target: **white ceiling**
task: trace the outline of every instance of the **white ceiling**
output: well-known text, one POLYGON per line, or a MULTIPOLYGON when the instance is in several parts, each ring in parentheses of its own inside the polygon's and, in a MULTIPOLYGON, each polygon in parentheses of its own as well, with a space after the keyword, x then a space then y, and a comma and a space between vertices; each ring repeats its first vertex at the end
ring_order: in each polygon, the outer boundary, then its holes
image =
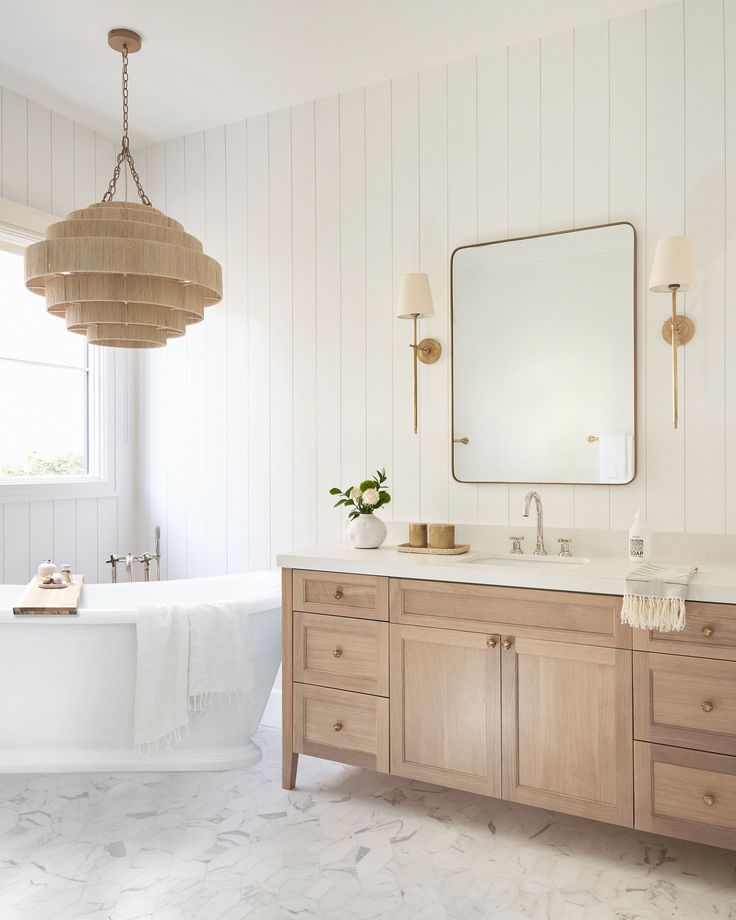
POLYGON ((476 53, 665 3, 670 0, 361 0, 125 0, 0 0, 0 83, 114 138, 119 134, 120 59, 107 47, 106 34, 111 27, 130 27, 144 35, 143 51, 131 58, 131 138, 139 143, 173 137, 468 57, 476 53))

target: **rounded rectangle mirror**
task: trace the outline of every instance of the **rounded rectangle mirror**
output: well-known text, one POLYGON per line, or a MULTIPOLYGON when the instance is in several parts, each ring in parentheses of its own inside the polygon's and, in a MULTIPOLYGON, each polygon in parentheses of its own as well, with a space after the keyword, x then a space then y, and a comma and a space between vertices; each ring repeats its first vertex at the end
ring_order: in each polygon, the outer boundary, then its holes
POLYGON ((630 482, 636 473, 636 234, 630 222, 619 223, 459 247, 451 258, 453 477, 460 482, 491 482, 617 484, 630 482))

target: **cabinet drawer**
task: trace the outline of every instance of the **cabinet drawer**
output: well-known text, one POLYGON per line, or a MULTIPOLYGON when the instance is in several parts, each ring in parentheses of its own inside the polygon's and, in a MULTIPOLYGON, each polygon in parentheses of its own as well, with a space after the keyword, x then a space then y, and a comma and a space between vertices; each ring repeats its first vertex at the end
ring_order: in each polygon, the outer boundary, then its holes
POLYGON ((736 754, 736 662, 712 660, 651 653, 634 652, 635 736, 637 740, 656 742, 727 754, 736 754))
POLYGON ((293 740, 294 751, 389 773, 389 703, 387 698, 296 683, 294 687, 293 740))
POLYGON ((727 756, 635 741, 635 785, 636 815, 635 826, 640 829, 732 849, 736 848, 736 758, 727 756))
POLYGON ((408 625, 426 626, 505 634, 542 639, 554 639, 608 647, 631 648, 631 629, 620 622, 621 597, 564 592, 413 580, 392 579, 390 601, 391 621, 408 625))
POLYGON ((388 620, 388 577, 371 576, 296 570, 293 573, 293 597, 294 609, 312 613, 319 613, 380 620, 388 620))
POLYGON ((687 601, 686 627, 680 632, 662 632, 639 630, 634 630, 634 648, 645 651, 660 652, 682 655, 730 660, 736 661, 736 605, 694 602, 687 601))
POLYGON ((388 696, 388 623, 297 612, 294 616, 294 679, 300 682, 384 696, 388 696))

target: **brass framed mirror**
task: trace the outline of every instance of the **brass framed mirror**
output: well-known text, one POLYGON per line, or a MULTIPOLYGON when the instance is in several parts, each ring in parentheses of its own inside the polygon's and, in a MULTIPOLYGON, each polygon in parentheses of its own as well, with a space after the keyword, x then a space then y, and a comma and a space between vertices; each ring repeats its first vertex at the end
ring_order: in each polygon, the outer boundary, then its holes
POLYGON ((458 482, 622 484, 632 481, 636 472, 636 230, 630 222, 616 223, 457 247, 451 255, 452 471, 458 482))

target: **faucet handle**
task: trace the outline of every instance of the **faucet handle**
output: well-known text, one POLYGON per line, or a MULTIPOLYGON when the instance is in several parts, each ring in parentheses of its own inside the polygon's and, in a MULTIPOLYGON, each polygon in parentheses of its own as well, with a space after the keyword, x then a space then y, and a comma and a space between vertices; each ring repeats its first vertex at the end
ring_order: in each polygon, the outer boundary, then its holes
POLYGON ((511 554, 523 554, 523 550, 520 543, 524 540, 524 536, 512 536, 508 538, 512 541, 511 554))
POLYGON ((560 545, 559 557, 571 557, 571 553, 570 549, 572 541, 572 538, 558 538, 558 543, 560 545))

